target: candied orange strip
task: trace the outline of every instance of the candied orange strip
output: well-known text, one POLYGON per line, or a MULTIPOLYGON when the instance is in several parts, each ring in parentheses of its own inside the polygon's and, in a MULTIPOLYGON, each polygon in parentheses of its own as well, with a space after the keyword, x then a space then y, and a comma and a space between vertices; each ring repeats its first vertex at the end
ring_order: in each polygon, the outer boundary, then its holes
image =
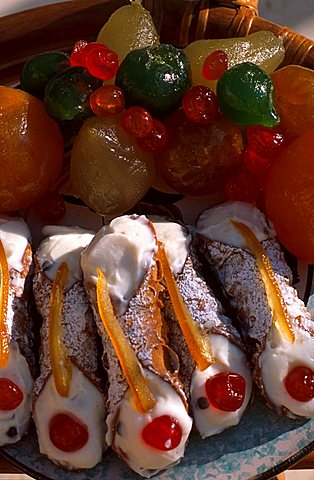
POLYGON ((295 339, 294 332, 291 325, 286 305, 273 271, 270 260, 265 251, 262 245, 249 227, 242 223, 231 220, 232 223, 241 234, 243 236, 248 247, 254 256, 265 287, 267 299, 272 313, 272 320, 281 334, 291 343, 293 343, 295 339))
POLYGON ((163 271, 164 276, 169 294, 174 310, 176 316, 192 357, 201 372, 203 371, 215 362, 212 353, 210 341, 208 336, 192 318, 186 306, 179 290, 169 263, 163 244, 158 241, 159 252, 158 252, 163 271))
POLYGON ((50 303, 49 328, 49 350, 53 376, 57 392, 64 397, 68 397, 72 375, 72 363, 68 355, 67 349, 64 343, 63 337, 62 320, 63 297, 65 286, 67 282, 69 271, 67 263, 63 261, 58 270, 52 288, 50 303))
POLYGON ((140 413, 144 414, 150 411, 155 406, 156 401, 148 387, 139 362, 134 351, 128 341, 121 327, 119 322, 114 313, 109 293, 108 285, 105 276, 99 268, 97 270, 97 284, 96 288, 97 296, 97 301, 99 312, 102 322, 113 345, 120 363, 122 369, 135 400, 135 407, 140 413))
POLYGON ((0 368, 4 368, 7 364, 9 357, 9 334, 7 322, 8 299, 9 291, 9 272, 8 265, 4 248, 1 239, 0 241, 0 271, 1 277, 0 282, 0 368))

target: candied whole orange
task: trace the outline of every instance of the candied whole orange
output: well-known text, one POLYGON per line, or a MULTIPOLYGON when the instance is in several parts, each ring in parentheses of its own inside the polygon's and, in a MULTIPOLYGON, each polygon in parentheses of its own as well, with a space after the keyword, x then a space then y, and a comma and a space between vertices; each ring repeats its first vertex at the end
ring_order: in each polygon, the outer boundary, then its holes
POLYGON ((0 212, 10 212, 27 207, 44 194, 53 185, 60 173, 63 161, 63 141, 61 133, 55 121, 50 118, 46 112, 41 101, 29 94, 18 89, 0 86, 0 208, 0 212))
POLYGON ((274 101, 276 109, 281 121, 280 124, 283 130, 290 138, 294 138, 302 134, 306 131, 314 128, 314 71, 307 68, 296 65, 290 65, 276 71, 271 74, 272 81, 274 86, 274 101))
POLYGON ((314 148, 314 128, 291 142, 283 151, 271 168, 265 191, 265 197, 266 213, 273 222, 280 242, 294 255, 312 264, 314 263, 314 148))
POLYGON ((165 123, 169 139, 168 147, 164 150, 155 154, 155 166, 169 186, 178 192, 187 195, 204 195, 213 193, 223 188, 225 182, 232 171, 240 165, 243 146, 243 137, 240 129, 220 115, 212 124, 201 126, 188 119, 183 110, 179 109, 166 119, 165 123))

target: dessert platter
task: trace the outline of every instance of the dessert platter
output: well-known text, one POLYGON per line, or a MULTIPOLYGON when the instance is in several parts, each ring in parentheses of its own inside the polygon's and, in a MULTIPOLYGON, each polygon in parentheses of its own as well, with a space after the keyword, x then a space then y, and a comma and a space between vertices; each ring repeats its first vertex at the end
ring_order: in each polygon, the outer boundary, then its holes
POLYGON ((256 2, 190 2, 77 0, 33 9, 0 19, 0 154, 2 173, 0 180, 0 453, 33 478, 49 480, 218 478, 222 480, 266 480, 296 463, 314 447, 314 223, 313 210, 314 74, 313 43, 289 30, 258 18, 256 2))

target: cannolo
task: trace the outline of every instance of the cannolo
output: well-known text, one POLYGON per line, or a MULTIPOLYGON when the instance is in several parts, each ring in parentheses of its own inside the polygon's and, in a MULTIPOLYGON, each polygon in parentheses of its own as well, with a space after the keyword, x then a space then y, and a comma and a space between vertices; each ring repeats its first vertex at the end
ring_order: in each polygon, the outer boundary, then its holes
POLYGON ((227 202, 202 212, 196 223, 196 231, 198 235, 198 245, 208 264, 215 273, 231 305, 236 312, 245 345, 251 360, 253 371, 253 377, 268 405, 281 414, 285 414, 291 417, 311 417, 314 413, 314 325, 309 312, 291 284, 292 274, 285 260, 283 252, 276 239, 273 226, 257 208, 244 202, 227 202))
POLYGON ((35 271, 33 287, 37 308, 43 320, 41 329, 40 376, 35 380, 33 403, 33 416, 36 426, 40 451, 58 465, 69 470, 92 468, 101 460, 103 452, 106 447, 105 438, 105 407, 104 380, 99 372, 98 334, 87 294, 83 282, 80 261, 81 252, 93 238, 93 232, 76 227, 52 227, 48 226, 43 229, 44 238, 35 255, 35 271))
POLYGON ((187 411, 187 404, 182 385, 177 375, 178 365, 177 357, 167 344, 165 336, 166 329, 161 312, 159 296, 161 289, 157 242, 152 224, 145 216, 128 215, 116 218, 98 232, 88 247, 84 250, 81 261, 86 285, 94 306, 97 325, 104 344, 104 364, 108 372, 109 382, 107 428, 107 442, 120 457, 136 472, 145 477, 149 477, 161 470, 177 463, 183 455, 192 425, 192 421, 187 411))
POLYGON ((0 289, 0 445, 5 445, 17 442, 28 431, 31 415, 31 399, 33 384, 33 377, 35 373, 35 360, 33 348, 34 341, 32 320, 29 314, 29 308, 28 299, 30 290, 28 286, 30 271, 32 263, 32 253, 30 241, 30 233, 27 225, 21 218, 7 217, 0 217, 0 267, 1 272, 0 289))
MULTIPOLYGON (((201 267, 193 249, 191 233, 186 227, 159 217, 151 217, 155 228, 158 240, 162 242, 178 291, 192 321, 192 328, 196 328, 196 342, 198 337, 200 346, 194 352, 195 346, 189 340, 190 328, 187 333, 181 326, 180 317, 176 313, 176 306, 170 290, 165 289, 162 295, 165 313, 169 328, 169 339, 171 345, 180 357, 180 375, 183 381, 196 428, 203 438, 219 433, 230 426, 238 424, 250 400, 252 388, 252 379, 246 356, 238 333, 224 313, 221 305, 214 295, 213 291, 205 281, 201 272, 201 267), (210 351, 210 357, 207 364, 202 365, 200 360, 201 350, 205 340, 210 351)), ((166 285, 169 280, 165 268, 166 285)))

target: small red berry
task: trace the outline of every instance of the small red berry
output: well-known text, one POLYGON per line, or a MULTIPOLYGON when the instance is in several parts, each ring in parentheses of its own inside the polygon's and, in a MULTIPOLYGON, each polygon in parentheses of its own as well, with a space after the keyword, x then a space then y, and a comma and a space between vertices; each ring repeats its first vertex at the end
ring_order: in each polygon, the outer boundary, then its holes
POLYGON ((88 42, 84 40, 80 40, 75 43, 75 44, 70 56, 70 64, 72 67, 77 66, 84 66, 84 55, 82 55, 82 53, 83 49, 87 46, 88 42))
POLYGON ((303 402, 308 402, 314 398, 314 373, 309 367, 299 365, 290 370, 285 380, 285 386, 287 391, 291 397, 298 401, 303 402))
POLYGON ((176 448, 180 444, 182 437, 182 429, 177 419, 173 417, 166 415, 158 417, 145 426, 142 432, 142 437, 146 444, 152 447, 162 451, 168 451, 176 448))
POLYGON ((213 406, 219 410, 230 412, 235 411, 241 407, 245 398, 246 381, 240 374, 234 373, 226 373, 222 372, 210 377, 206 382, 206 392, 208 399, 213 406))
POLYGON ((182 101, 182 106, 185 113, 189 119, 199 124, 204 125, 211 123, 215 120, 218 114, 218 103, 217 98, 214 92, 209 88, 205 86, 200 85, 198 86, 194 86, 187 90, 184 95, 182 101))
POLYGON ((258 156, 254 150, 247 148, 243 153, 243 164, 247 171, 251 173, 256 179, 259 185, 264 186, 267 180, 270 170, 272 163, 269 159, 258 156))
POLYGON ((137 139, 137 142, 141 149, 148 152, 157 152, 162 150, 166 148, 168 137, 166 129, 163 123, 159 120, 153 119, 153 127, 150 133, 144 137, 137 139))
POLYGON ((263 158, 273 161, 277 158, 283 149, 285 145, 285 138, 279 127, 268 127, 257 125, 255 126, 249 126, 246 131, 247 137, 248 146, 250 150, 255 151, 256 155, 263 158))
POLYGON ((94 47, 90 49, 86 56, 86 67, 90 74, 99 79, 104 80, 109 80, 113 78, 116 74, 119 67, 119 60, 118 56, 114 51, 110 50, 102 44, 99 44, 95 42, 94 47))
POLYGON ((153 126, 153 119, 148 111, 141 107, 137 106, 133 106, 123 111, 121 118, 121 126, 127 133, 135 138, 142 138, 148 135, 152 132, 153 126))
POLYGON ((228 59, 227 55, 224 51, 220 50, 216 50, 207 56, 203 64, 202 71, 202 76, 207 80, 218 80, 221 76, 228 68, 228 59))
POLYGON ((118 114, 122 112, 124 108, 125 102, 124 94, 122 89, 116 86, 112 85, 106 85, 99 88, 93 92, 90 96, 90 106, 94 114, 98 115, 109 116, 113 116, 118 114))

